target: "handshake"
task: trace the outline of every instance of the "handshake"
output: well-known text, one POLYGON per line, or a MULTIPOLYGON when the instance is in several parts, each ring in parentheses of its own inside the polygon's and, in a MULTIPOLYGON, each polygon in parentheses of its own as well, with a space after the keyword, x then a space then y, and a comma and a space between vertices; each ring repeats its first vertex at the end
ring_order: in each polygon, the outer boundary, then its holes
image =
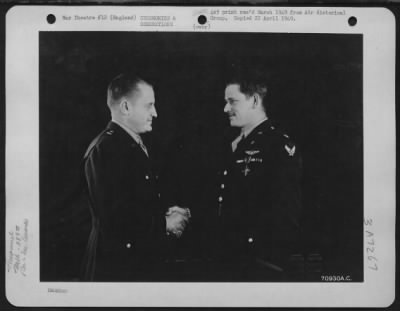
POLYGON ((188 223, 191 216, 190 210, 187 208, 182 208, 177 206, 173 206, 168 209, 168 210, 165 216, 166 218, 166 229, 167 235, 169 235, 173 234, 175 237, 179 238, 182 234, 185 229, 185 228, 188 223))

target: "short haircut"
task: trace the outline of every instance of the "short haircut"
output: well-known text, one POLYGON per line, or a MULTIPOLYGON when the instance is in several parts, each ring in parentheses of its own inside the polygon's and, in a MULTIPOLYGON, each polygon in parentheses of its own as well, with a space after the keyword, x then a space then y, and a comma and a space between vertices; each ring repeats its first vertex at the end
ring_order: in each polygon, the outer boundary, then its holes
POLYGON ((266 111, 266 103, 265 98, 267 94, 267 85, 264 79, 260 74, 252 73, 244 73, 240 72, 242 73, 237 73, 231 76, 231 78, 227 80, 226 85, 231 85, 236 84, 239 86, 239 90, 248 97, 258 94, 260 96, 264 110, 266 111))
POLYGON ((138 91, 139 84, 146 84, 150 86, 152 85, 138 76, 134 74, 128 73, 122 73, 117 76, 109 83, 107 93, 107 104, 109 108, 116 104, 118 100, 125 96, 129 96, 132 92, 138 91))

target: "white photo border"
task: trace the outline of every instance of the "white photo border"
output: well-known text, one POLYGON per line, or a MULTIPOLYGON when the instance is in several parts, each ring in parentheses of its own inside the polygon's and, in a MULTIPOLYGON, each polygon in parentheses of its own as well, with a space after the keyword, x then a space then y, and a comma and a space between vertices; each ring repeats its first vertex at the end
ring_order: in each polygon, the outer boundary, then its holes
MULTIPOLYGON (((229 9, 229 7, 169 7, 71 6, 15 6, 8 11, 6 19, 6 294, 10 303, 17 306, 87 306, 206 307, 211 306, 222 307, 384 307, 391 304, 395 297, 395 82, 395 18, 390 10, 383 8, 305 8, 281 8, 304 10, 345 10, 345 15, 313 15, 296 17, 296 22, 277 21, 269 24, 244 21, 237 23, 215 20, 207 22, 203 28, 198 26, 197 17, 202 14, 208 16, 211 9, 229 9), (141 283, 92 283, 40 282, 39 266, 39 36, 39 31, 115 31, 224 32, 312 33, 327 34, 363 34, 363 40, 364 208, 364 282, 358 283, 141 283), (141 26, 139 18, 135 21, 89 20, 65 20, 62 15, 98 16, 111 14, 133 16, 149 15, 174 16, 173 25, 168 27, 152 26, 141 26), (26 246, 24 259, 17 274, 10 263, 12 248, 19 233, 26 246), (357 17, 357 26, 349 27, 348 18, 352 16, 357 17), (51 12, 56 18, 56 23, 48 24, 47 17, 51 12), (374 238, 374 253, 367 249, 371 243, 371 233, 374 238)), ((256 10, 258 7, 234 7, 231 9, 256 10)))

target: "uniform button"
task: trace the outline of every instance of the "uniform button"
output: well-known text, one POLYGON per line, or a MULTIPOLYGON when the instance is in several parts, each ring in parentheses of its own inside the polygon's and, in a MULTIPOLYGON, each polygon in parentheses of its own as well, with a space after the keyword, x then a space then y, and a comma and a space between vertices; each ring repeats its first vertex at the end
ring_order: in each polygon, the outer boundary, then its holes
POLYGON ((252 237, 250 237, 249 239, 248 237, 248 242, 250 243, 254 243, 252 242, 254 241, 252 237))
POLYGON ((223 175, 227 175, 228 171, 227 173, 227 170, 224 170, 223 175))
POLYGON ((147 175, 145 175, 145 179, 148 180, 149 180, 149 176, 147 175))
POLYGON ((221 189, 224 189, 225 187, 225 185, 223 184, 221 184, 221 189))
POLYGON ((130 244, 132 243, 127 243, 126 246, 126 248, 130 249, 132 245, 130 244))
POLYGON ((223 197, 221 195, 218 199, 219 202, 222 202, 223 201, 223 197))

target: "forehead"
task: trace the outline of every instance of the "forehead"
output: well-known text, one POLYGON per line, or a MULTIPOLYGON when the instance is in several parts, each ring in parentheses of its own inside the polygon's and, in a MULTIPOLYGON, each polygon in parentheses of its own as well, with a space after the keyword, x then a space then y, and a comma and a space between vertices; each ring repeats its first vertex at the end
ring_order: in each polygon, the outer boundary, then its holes
POLYGON ((132 92, 131 99, 133 102, 144 103, 150 103, 155 101, 155 99, 153 87, 145 83, 138 83, 136 91, 132 92))
POLYGON ((225 90, 225 97, 228 98, 234 98, 243 96, 245 95, 241 92, 240 91, 240 86, 237 84, 228 84, 225 90))

